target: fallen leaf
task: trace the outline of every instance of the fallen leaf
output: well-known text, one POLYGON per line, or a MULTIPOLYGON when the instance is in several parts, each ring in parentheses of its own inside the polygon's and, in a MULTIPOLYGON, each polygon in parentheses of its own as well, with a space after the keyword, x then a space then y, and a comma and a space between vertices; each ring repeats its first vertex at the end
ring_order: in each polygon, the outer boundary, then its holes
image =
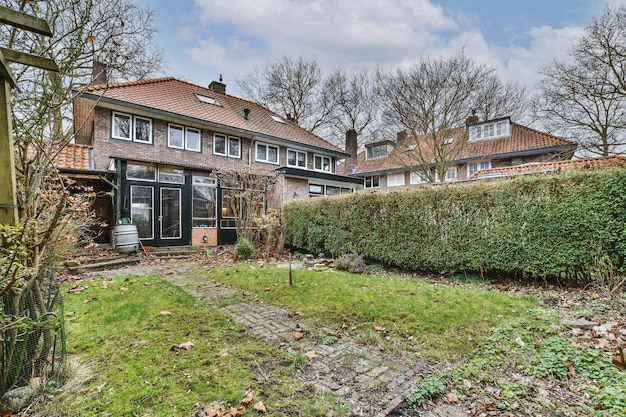
POLYGON ((102 383, 96 387, 97 392, 101 392, 104 388, 106 386, 107 382, 104 382, 102 383))
POLYGON ((180 349, 189 350, 193 347, 194 347, 194 343, 190 341, 183 343, 178 345, 179 350, 180 349))
POLYGON ((253 406, 254 410, 258 411, 261 413, 265 413, 268 411, 262 402, 258 402, 253 406))
POLYGON ((271 289, 272 288, 268 287, 266 288, 265 289, 266 293, 267 292, 271 291, 271 289))
POLYGON ((296 332, 295 334, 294 332, 294 339, 297 341, 303 338, 304 336, 304 334, 300 332, 296 332))
POLYGON ((447 398, 447 402, 450 403, 456 403, 458 402, 458 398, 456 394, 452 393, 448 393, 447 398))
POLYGON ((248 389, 247 391, 246 389, 246 396, 241 402, 241 404, 245 405, 249 405, 254 399, 254 395, 252 391, 253 390, 248 389))
POLYGON ((83 304, 86 304, 90 302, 92 300, 87 299, 85 300, 83 300, 83 304))
POLYGON ((463 382, 464 386, 469 389, 473 388, 472 387, 472 384, 470 380, 464 379, 463 382))
POLYGON ((68 312, 67 311, 66 316, 70 317, 76 314, 74 313, 76 312, 71 311, 73 312, 68 312))
POLYGON ((313 359, 318 356, 315 351, 310 351, 304 354, 308 359, 313 359))
POLYGON ((379 326, 375 326, 374 330, 378 332, 384 332, 388 330, 384 327, 379 326))
POLYGON ((128 288, 123 286, 124 287, 120 287, 120 291, 128 291, 128 288))
POLYGON ((385 347, 383 345, 379 344, 377 347, 380 352, 381 350, 381 352, 385 350, 385 347))
POLYGON ((574 364, 569 363, 568 366, 569 372, 572 377, 576 375, 576 371, 573 365, 574 364))
POLYGON ((171 312, 167 311, 162 311, 161 310, 160 315, 164 316, 168 316, 171 315, 171 312))
POLYGON ((539 395, 540 395, 545 398, 547 398, 549 396, 549 392, 547 390, 543 389, 539 389, 539 395))

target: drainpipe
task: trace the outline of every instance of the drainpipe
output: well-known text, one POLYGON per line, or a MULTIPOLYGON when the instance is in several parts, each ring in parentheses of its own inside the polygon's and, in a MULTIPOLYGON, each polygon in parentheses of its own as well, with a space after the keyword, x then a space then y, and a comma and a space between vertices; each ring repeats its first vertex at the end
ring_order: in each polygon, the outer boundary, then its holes
POLYGON ((121 195, 122 179, 122 174, 121 161, 116 159, 116 181, 115 204, 115 220, 117 225, 121 220, 121 205, 122 199, 121 195))

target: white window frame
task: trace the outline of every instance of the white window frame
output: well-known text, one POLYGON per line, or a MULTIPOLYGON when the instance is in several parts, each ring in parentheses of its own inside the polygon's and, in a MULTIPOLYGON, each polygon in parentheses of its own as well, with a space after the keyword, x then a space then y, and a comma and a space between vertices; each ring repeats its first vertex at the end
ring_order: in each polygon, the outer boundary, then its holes
POLYGON ((112 126, 111 127, 111 137, 114 139, 129 141, 145 144, 153 144, 153 122, 151 118, 143 117, 120 112, 113 111, 111 119, 112 126), (129 128, 128 137, 120 136, 117 132, 115 120, 118 117, 128 119, 129 123, 129 128), (148 122, 148 140, 141 140, 137 139, 137 132, 138 120, 148 122))
POLYGON ((314 154, 314 164, 313 162, 314 170, 316 171, 333 173, 334 171, 333 162, 331 157, 318 154, 314 154), (324 160, 328 160, 328 165, 329 169, 328 170, 324 169, 324 160), (318 169, 317 162, 317 158, 320 158, 320 166, 318 169))
POLYGON ((476 163, 471 163, 467 165, 467 177, 468 179, 477 172, 491 168, 491 161, 489 160, 487 161, 483 161, 476 163))
POLYGON ((255 161, 265 163, 273 164, 278 166, 280 159, 280 151, 278 146, 265 143, 261 142, 257 142, 255 146, 255 161), (270 149, 274 149, 276 152, 276 161, 269 160, 270 149), (263 159, 259 157, 259 148, 264 146, 265 150, 265 158, 263 159))
POLYGON ((188 127, 185 127, 185 133, 184 137, 185 149, 189 151, 196 152, 201 152, 202 146, 202 132, 200 129, 188 127), (190 146, 189 143, 189 133, 192 132, 197 133, 198 137, 198 145, 197 149, 190 146))
POLYGON ((379 188, 380 186, 380 175, 375 174, 375 175, 364 176, 364 188, 367 189, 372 189, 379 188), (374 177, 378 177, 378 185, 373 186, 374 182, 374 177), (368 177, 370 180, 370 186, 367 186, 367 181, 368 177))
POLYGON ((411 171, 410 173, 410 177, 409 182, 414 185, 417 184, 425 184, 429 182, 427 177, 425 173, 421 171, 419 172, 411 171))
POLYGON ((167 135, 168 137, 167 141, 167 145, 169 148, 180 149, 184 149, 185 147, 185 127, 181 125, 169 123, 168 126, 168 131, 167 135), (171 139, 171 129, 173 129, 180 130, 182 142, 180 146, 176 146, 172 144, 171 139))
POLYGON ((307 152, 293 149, 288 149, 287 152, 287 166, 306 169, 308 165, 308 157, 307 152), (289 161, 289 153, 291 152, 295 153, 295 158, 296 164, 290 164, 289 161), (298 160, 299 160, 298 156, 301 154, 304 154, 304 166, 302 166, 298 165, 298 160))
POLYGON ((405 184, 405 174, 406 173, 403 172, 399 173, 392 173, 387 175, 387 186, 389 187, 404 186, 405 184))
POLYGON ((239 159, 241 156, 241 139, 238 137, 229 136, 222 134, 218 133, 214 133, 213 138, 213 143, 212 152, 214 155, 230 157, 231 158, 235 158, 239 159), (220 153, 216 152, 216 148, 215 144, 218 137, 224 140, 224 147, 225 145, 224 153, 220 153), (238 145, 238 154, 231 153, 231 143, 235 143, 235 141, 238 145))
POLYGON ((153 140, 152 123, 152 119, 144 117, 138 116, 133 116, 133 141, 139 143, 148 144, 152 144, 153 140), (138 120, 144 121, 148 122, 148 140, 141 140, 137 139, 137 132, 138 120))
MULTIPOLYGON (((448 168, 447 167, 445 181, 443 182, 451 182, 456 180, 458 176, 458 170, 456 166, 453 166, 448 168), (450 173, 453 173, 453 176, 450 175, 450 173)), ((435 182, 441 182, 439 176, 439 175, 436 171, 435 176, 435 182)))
POLYGON ((469 141, 472 142, 483 140, 486 140, 510 136, 511 128, 511 124, 509 120, 502 120, 498 121, 476 125, 470 127, 470 137, 469 141))
POLYGON ((127 114, 118 112, 112 112, 112 119, 111 117, 112 124, 112 128, 111 132, 112 138, 122 140, 132 141, 133 129, 132 115, 127 114), (126 137, 117 134, 116 124, 115 121, 117 117, 128 119, 129 127, 128 136, 126 137))

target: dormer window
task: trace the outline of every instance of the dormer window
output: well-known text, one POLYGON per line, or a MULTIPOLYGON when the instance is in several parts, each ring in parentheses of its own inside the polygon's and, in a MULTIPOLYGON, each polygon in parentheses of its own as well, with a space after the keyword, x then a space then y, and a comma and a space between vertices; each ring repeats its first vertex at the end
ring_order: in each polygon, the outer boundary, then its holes
POLYGON ((378 143, 374 144, 366 145, 366 159, 370 159, 388 156, 391 151, 391 145, 387 142, 382 143, 378 143))
POLYGON ((471 142, 510 136, 511 132, 511 123, 509 119, 482 123, 475 125, 469 127, 469 141, 471 142))
POLYGON ((205 103, 217 106, 221 106, 220 102, 215 98, 201 94, 197 93, 193 93, 199 101, 205 103))

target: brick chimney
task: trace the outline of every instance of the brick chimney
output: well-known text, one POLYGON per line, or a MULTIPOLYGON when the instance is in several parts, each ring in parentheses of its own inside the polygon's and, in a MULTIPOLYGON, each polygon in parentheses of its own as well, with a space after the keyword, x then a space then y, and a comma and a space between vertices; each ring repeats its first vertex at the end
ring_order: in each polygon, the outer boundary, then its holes
POLYGON ((225 85, 222 81, 222 76, 220 73, 219 81, 212 81, 209 86, 209 90, 217 94, 224 95, 226 94, 226 83, 225 85))
POLYGON ((406 131, 404 130, 402 131, 398 131, 397 134, 397 144, 399 144, 404 141, 408 138, 408 135, 406 131))
POLYGON ((104 85, 108 84, 108 79, 106 71, 108 67, 104 63, 94 60, 92 67, 92 85, 104 85))
POLYGON ((479 120, 478 116, 476 116, 476 111, 474 110, 473 109, 472 113, 473 114, 466 119, 466 127, 473 124, 477 123, 479 120))
POLYGON ((346 152, 351 155, 345 159, 345 174, 347 175, 351 174, 355 172, 357 168, 357 155, 358 149, 357 136, 357 132, 353 129, 351 129, 346 132, 346 141, 345 148, 346 152))

